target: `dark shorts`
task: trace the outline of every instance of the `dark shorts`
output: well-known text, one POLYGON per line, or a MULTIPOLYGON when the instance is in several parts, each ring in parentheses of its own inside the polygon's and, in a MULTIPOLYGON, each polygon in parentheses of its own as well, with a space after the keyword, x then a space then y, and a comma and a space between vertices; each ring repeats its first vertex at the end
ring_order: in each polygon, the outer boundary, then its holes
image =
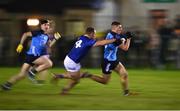
POLYGON ((103 61, 101 65, 102 69, 102 72, 105 74, 111 74, 112 73, 112 69, 113 71, 119 63, 119 61, 108 61, 107 59, 103 59, 103 61))
POLYGON ((26 63, 32 66, 34 65, 33 61, 34 61, 41 56, 37 56, 31 55, 26 54, 26 57, 24 63, 26 63))

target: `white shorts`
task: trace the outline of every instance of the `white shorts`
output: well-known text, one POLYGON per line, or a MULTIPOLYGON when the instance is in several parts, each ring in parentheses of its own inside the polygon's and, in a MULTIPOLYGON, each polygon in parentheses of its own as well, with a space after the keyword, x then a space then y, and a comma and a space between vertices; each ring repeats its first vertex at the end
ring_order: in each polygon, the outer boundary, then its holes
POLYGON ((66 56, 64 60, 64 66, 67 71, 71 72, 75 72, 79 71, 81 67, 80 63, 76 63, 71 59, 67 56, 66 56))

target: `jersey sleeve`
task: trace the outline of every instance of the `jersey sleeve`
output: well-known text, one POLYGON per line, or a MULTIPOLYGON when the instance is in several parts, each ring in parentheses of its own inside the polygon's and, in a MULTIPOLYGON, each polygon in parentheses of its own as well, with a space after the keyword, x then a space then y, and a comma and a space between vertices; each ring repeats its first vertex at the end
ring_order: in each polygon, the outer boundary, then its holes
POLYGON ((93 40, 93 39, 89 41, 89 46, 93 46, 96 42, 96 40, 93 40))
MULTIPOLYGON (((110 33, 108 33, 106 37, 107 41, 109 39, 113 39, 115 37, 110 33)), ((114 44, 113 43, 105 45, 106 47, 110 49, 114 47, 114 44)))
POLYGON ((33 37, 37 36, 37 35, 42 33, 42 31, 40 30, 33 30, 35 31, 31 31, 33 37))
POLYGON ((108 33, 106 37, 106 39, 113 39, 114 38, 112 34, 108 33))

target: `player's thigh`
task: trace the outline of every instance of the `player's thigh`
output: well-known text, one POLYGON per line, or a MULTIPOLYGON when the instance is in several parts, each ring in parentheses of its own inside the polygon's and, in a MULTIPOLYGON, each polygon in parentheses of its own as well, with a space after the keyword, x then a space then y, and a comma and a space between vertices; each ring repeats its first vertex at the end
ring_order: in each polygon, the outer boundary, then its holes
POLYGON ((45 56, 42 56, 38 58, 34 61, 32 62, 37 65, 48 64, 52 64, 52 62, 49 58, 45 56))
POLYGON ((80 63, 76 63, 67 56, 66 55, 64 62, 64 66, 68 73, 73 73, 71 74, 76 73, 74 74, 79 73, 80 73, 81 66, 80 63))
POLYGON ((127 75, 127 71, 123 64, 119 62, 120 63, 116 66, 115 71, 116 72, 122 76, 123 75, 127 75))

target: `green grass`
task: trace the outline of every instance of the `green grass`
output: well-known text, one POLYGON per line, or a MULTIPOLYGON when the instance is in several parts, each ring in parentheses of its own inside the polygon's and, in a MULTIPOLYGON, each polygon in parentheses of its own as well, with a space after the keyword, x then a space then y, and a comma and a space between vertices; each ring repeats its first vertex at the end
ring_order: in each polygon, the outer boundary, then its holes
MULTIPOLYGON (((51 110, 51 109, 72 110, 70 109, 79 110, 91 110, 95 109, 102 110, 106 109, 107 110, 133 110, 131 109, 142 110, 150 109, 153 110, 167 110, 180 109, 180 71, 176 70, 176 71, 171 70, 167 71, 146 69, 138 69, 136 70, 132 69, 128 69, 130 86, 131 91, 139 93, 138 95, 123 97, 122 92, 121 85, 119 80, 119 76, 114 73, 113 72, 111 80, 108 85, 103 85, 95 82, 89 79, 82 79, 80 83, 75 88, 71 90, 70 95, 64 95, 66 96, 59 95, 61 88, 66 84, 67 80, 61 80, 57 86, 55 86, 49 83, 50 76, 49 76, 46 84, 42 86, 37 86, 31 83, 27 78, 21 81, 13 87, 12 91, 4 92, 0 92, 0 110, 5 109, 26 109, 35 110, 33 109, 42 110, 46 109, 51 110)), ((19 68, 0 68, 0 83, 4 82, 11 76, 19 71, 19 68)), ((91 73, 101 74, 101 69, 88 69, 91 73)), ((53 72, 62 72, 65 70, 55 68, 50 70, 53 72)))

